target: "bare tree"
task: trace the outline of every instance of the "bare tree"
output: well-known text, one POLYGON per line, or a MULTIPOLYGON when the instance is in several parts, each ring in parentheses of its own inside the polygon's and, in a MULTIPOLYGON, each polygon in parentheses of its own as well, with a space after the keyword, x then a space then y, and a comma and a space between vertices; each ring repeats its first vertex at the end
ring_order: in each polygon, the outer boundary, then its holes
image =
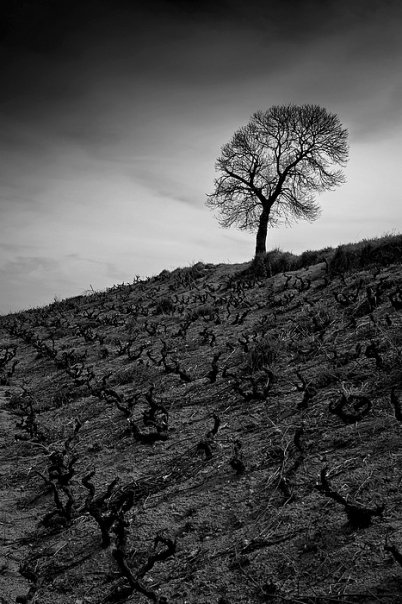
POLYGON ((274 106, 264 112, 260 111, 253 114, 248 124, 236 131, 230 142, 222 147, 221 155, 216 164, 216 171, 221 174, 215 180, 215 190, 207 199, 206 206, 219 211, 218 220, 223 227, 236 226, 242 230, 257 231, 256 242, 256 257, 266 252, 267 228, 276 226, 283 221, 288 222, 300 218, 312 221, 319 216, 319 207, 315 200, 315 194, 326 190, 330 190, 344 182, 345 178, 339 167, 344 166, 348 157, 347 130, 343 128, 337 115, 328 113, 326 109, 316 105, 307 104, 299 106, 290 104, 283 106, 274 106))

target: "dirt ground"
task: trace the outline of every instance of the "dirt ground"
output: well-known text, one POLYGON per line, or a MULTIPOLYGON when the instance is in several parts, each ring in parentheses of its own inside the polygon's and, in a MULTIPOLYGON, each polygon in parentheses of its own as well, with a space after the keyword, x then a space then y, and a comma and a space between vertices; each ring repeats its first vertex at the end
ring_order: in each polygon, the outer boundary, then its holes
POLYGON ((171 602, 187 604, 382 602, 387 604, 402 601, 402 422, 402 270, 398 264, 330 276, 324 263, 261 280, 243 272, 247 265, 199 265, 144 280, 0 318, 0 448, 1 470, 0 524, 1 530, 0 589, 3 603, 72 604, 119 602, 171 602), (101 522, 110 541, 102 545, 101 522))

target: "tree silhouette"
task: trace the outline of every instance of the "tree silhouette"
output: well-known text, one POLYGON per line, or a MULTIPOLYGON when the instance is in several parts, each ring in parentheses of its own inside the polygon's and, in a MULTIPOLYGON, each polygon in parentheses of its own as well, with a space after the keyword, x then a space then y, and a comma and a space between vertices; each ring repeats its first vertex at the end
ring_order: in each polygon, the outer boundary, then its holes
POLYGON ((230 141, 222 147, 221 154, 216 164, 216 171, 220 173, 215 180, 215 190, 207 199, 206 206, 219 211, 218 219, 222 227, 228 228, 234 225, 241 229, 253 232, 257 229, 256 242, 256 257, 266 252, 267 228, 276 226, 283 221, 290 222, 295 219, 315 220, 319 214, 319 207, 315 200, 315 194, 326 190, 330 190, 344 182, 344 174, 339 168, 345 165, 348 155, 347 130, 343 128, 337 116, 316 105, 307 104, 299 106, 290 104, 283 106, 274 106, 266 111, 259 111, 253 114, 248 124, 236 131, 230 141))

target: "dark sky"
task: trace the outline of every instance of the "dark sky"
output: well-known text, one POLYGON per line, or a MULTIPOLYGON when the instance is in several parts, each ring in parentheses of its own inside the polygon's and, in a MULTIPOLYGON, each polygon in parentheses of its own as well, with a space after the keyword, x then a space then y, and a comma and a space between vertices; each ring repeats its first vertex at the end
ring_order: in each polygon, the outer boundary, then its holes
POLYGON ((271 232, 269 244, 296 252, 373 236, 400 229, 402 211, 398 193, 402 118, 402 4, 395 0, 324 1, 173 1, 141 2, 114 0, 12 0, 1 5, 0 62, 2 81, 0 96, 0 312, 50 302, 54 296, 65 297, 132 279, 135 274, 148 275, 194 261, 237 262, 251 259, 255 237, 234 230, 222 231, 204 204, 205 194, 213 190, 214 164, 220 148, 255 110, 289 102, 319 104, 336 113, 349 130, 351 152, 345 186, 321 196, 322 216, 314 225, 303 223, 271 232))

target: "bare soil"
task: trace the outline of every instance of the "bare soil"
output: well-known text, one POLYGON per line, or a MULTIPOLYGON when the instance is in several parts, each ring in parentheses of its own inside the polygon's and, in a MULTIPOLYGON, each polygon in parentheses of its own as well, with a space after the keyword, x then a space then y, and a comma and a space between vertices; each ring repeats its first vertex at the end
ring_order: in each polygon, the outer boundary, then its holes
POLYGON ((262 280, 244 273, 247 265, 198 265, 149 279, 0 318, 0 452, 1 466, 0 527, 1 531, 0 588, 4 603, 19 601, 53 604, 165 601, 186 604, 382 602, 387 604, 402 601, 402 569, 397 556, 402 550, 402 424, 397 411, 402 400, 402 310, 397 306, 402 279, 400 264, 329 276, 324 263, 262 280), (110 513, 119 494, 133 490, 132 505, 120 512, 127 542, 122 545, 117 516, 110 530, 110 545, 102 547, 101 531, 88 506, 88 490, 81 481, 91 471, 96 496, 102 495, 117 476, 118 482, 103 511, 110 513), (51 467, 56 451, 64 455, 63 468, 73 470, 66 483, 73 505, 51 467), (113 554, 120 547, 131 576, 144 588, 147 596, 132 585, 113 554), (165 551, 168 540, 175 545, 175 553, 150 563, 154 555, 165 551))

